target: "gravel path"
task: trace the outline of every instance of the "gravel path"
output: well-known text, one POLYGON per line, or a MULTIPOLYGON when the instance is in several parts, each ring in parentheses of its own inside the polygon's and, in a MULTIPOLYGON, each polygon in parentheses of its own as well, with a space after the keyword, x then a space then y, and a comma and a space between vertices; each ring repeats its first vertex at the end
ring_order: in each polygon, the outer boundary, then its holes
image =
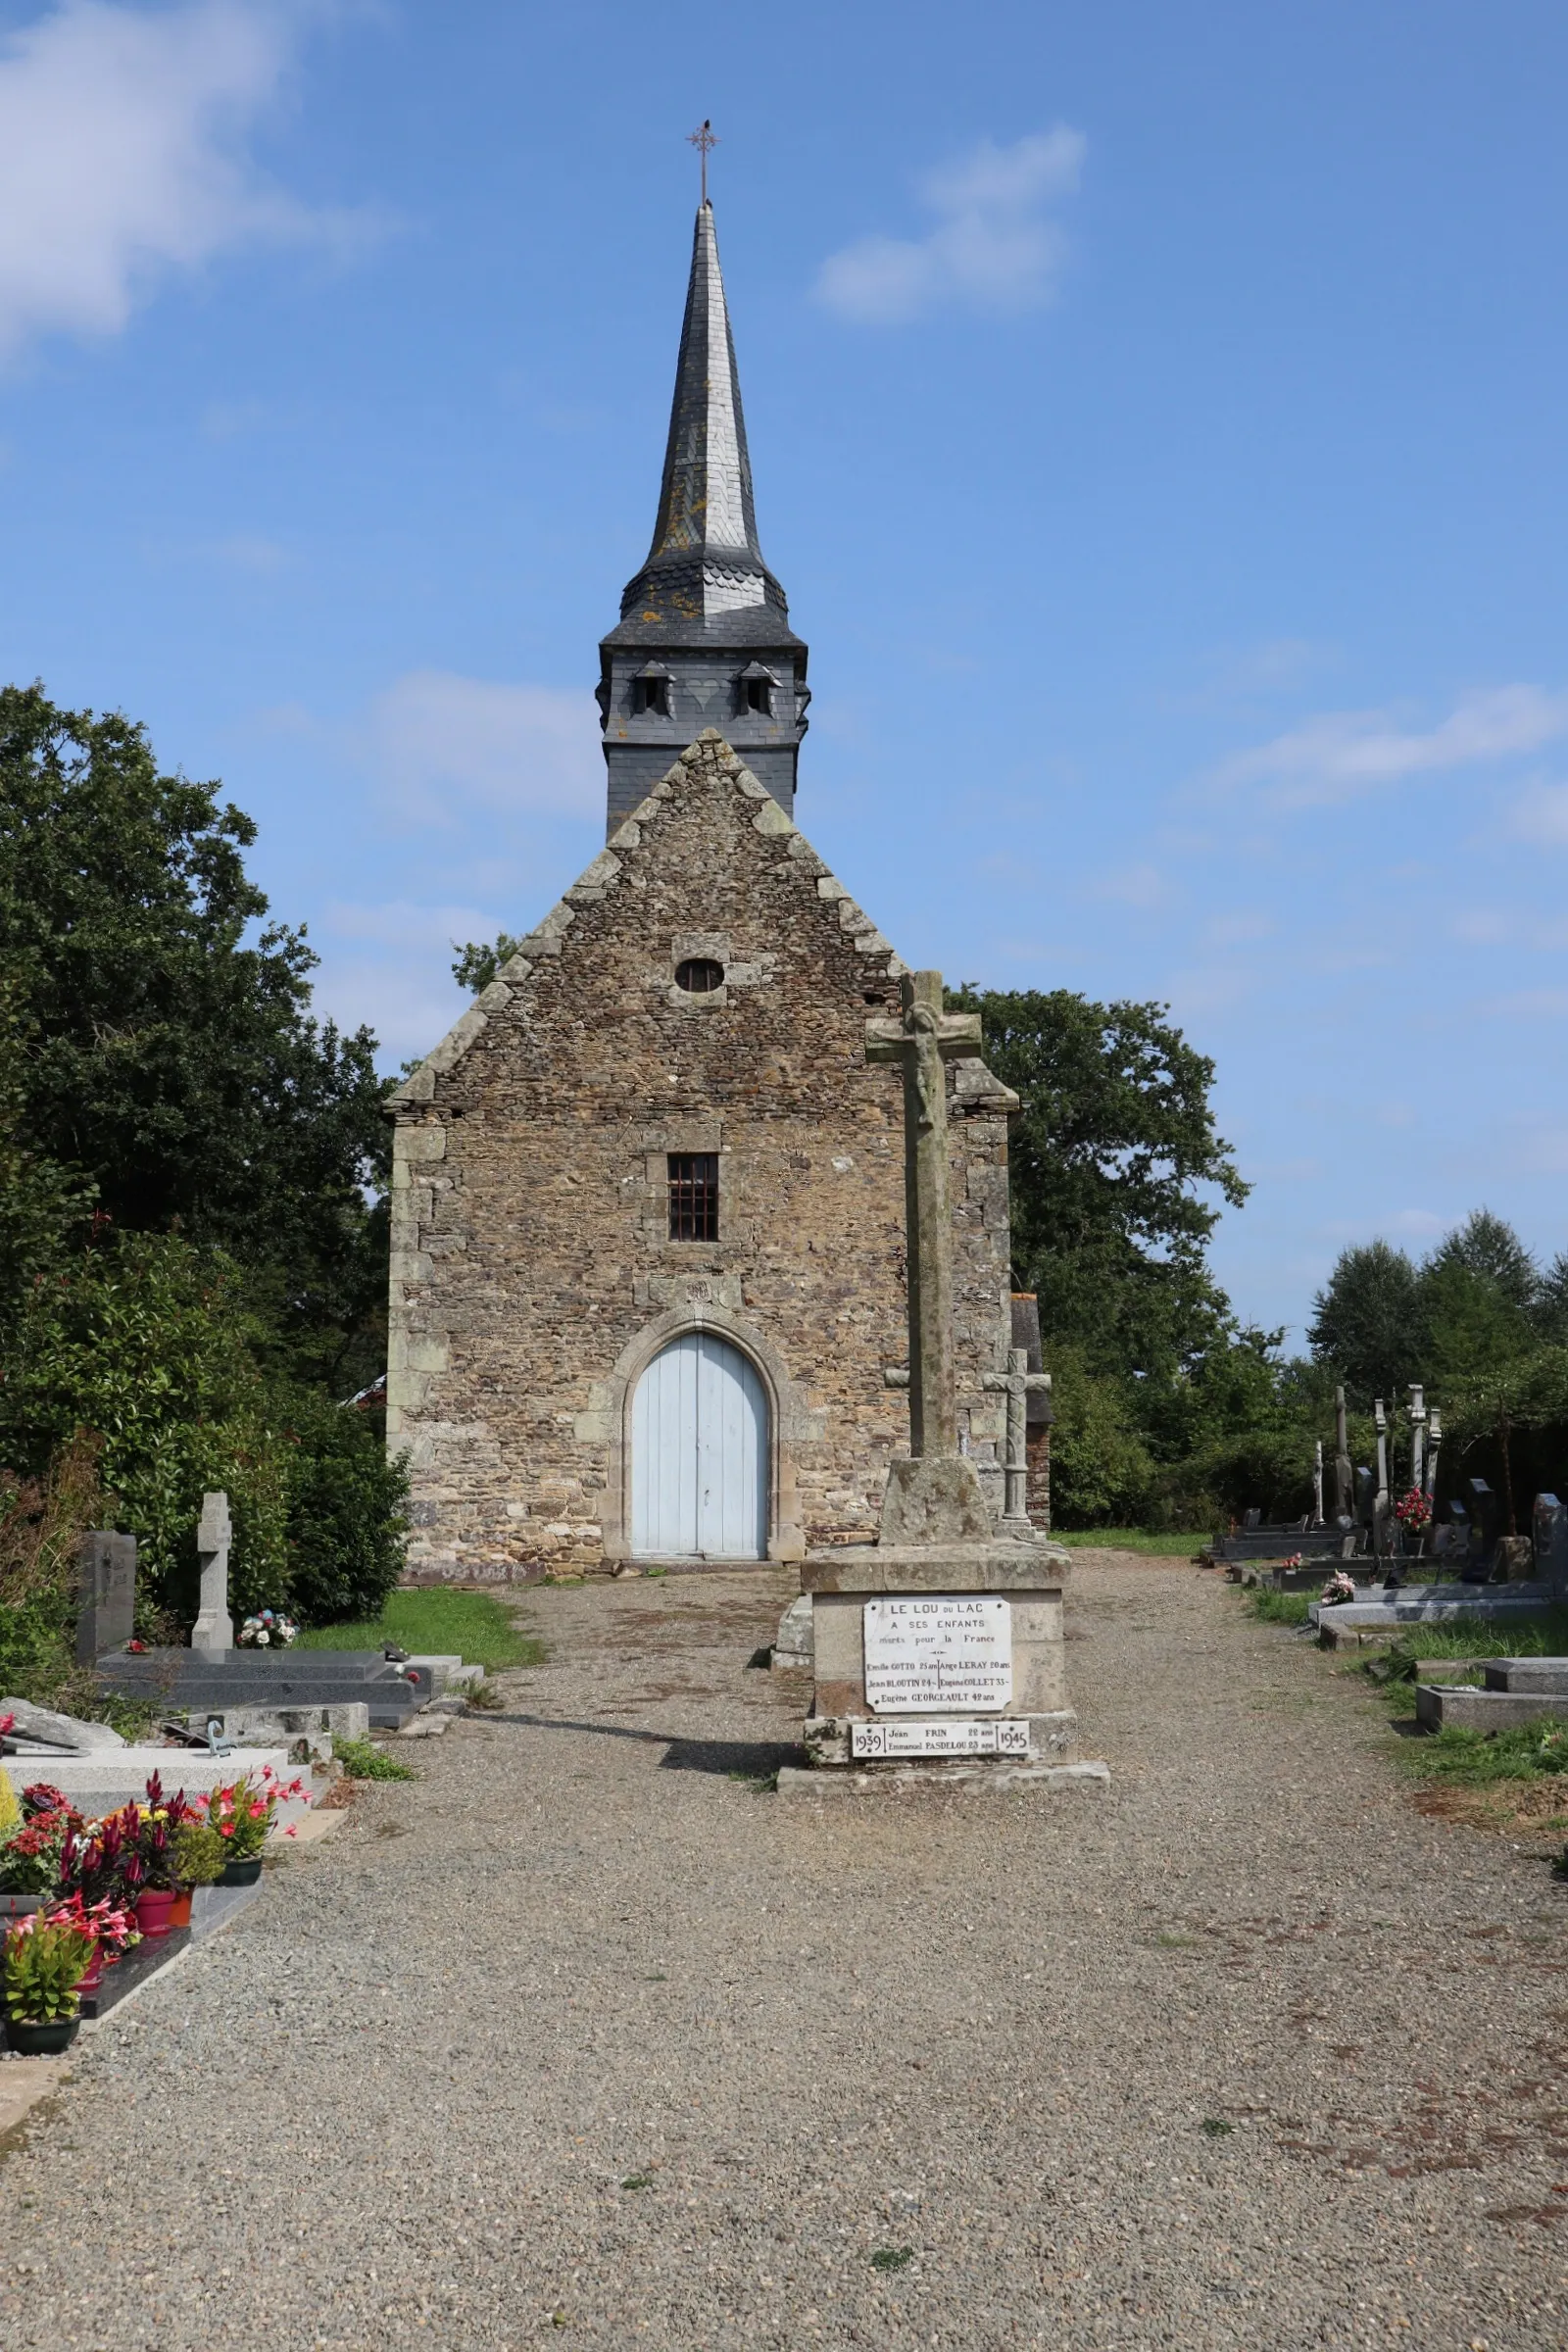
POLYGON ((538 1591, 523 1605, 552 1658, 507 1679, 508 1712, 408 1749, 420 1781, 368 1793, 341 1837, 283 1860, 241 1922, 88 2036, 56 2109, 0 2167, 0 2341, 12 2352, 86 2346, 282 2352, 308 2347, 579 2345, 764 2352, 777 2347, 1249 2346, 1561 2347, 1568 2339, 1568 1890, 1505 1839, 1423 1819, 1382 1758, 1379 1716, 1329 1661, 1247 1618, 1236 1595, 1184 1563, 1083 1554, 1070 1598, 1069 1667, 1089 1753, 1112 1764, 1109 1794, 782 1801, 758 1784, 790 1740, 803 1692, 747 1665, 788 1591, 776 1572, 538 1591))

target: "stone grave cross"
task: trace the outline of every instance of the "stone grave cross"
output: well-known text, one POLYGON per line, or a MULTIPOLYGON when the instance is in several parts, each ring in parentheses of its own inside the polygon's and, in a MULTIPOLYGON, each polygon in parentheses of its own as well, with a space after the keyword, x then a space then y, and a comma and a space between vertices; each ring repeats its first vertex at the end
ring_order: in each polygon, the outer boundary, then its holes
POLYGON ((232 1532, 226 1492, 205 1494, 197 1534, 197 1547, 200 1576, 200 1609, 191 1637, 191 1649, 210 1656, 225 1654, 234 1648, 233 1623, 228 1612, 228 1562, 232 1532))
POLYGON ((873 1020, 866 1024, 866 1058, 901 1065, 904 1087, 906 1203, 910 1446, 914 1457, 956 1457, 958 1450, 953 1337, 952 1223, 950 1210, 946 1060, 978 1054, 982 1043, 979 1015, 945 1013, 941 973, 930 970, 905 974, 901 982, 902 1009, 899 1020, 873 1020))
POLYGON ((1348 1454, 1346 1396, 1344 1387, 1340 1386, 1335 1389, 1336 1439, 1335 1481, 1337 1517, 1341 1524, 1348 1524, 1352 1515, 1352 1496, 1351 1466, 1348 1454))
POLYGON ((1408 1412, 1411 1451, 1410 1489, 1425 1493, 1425 1439, 1427 1416, 1423 1385, 1410 1383, 1408 1412))
POLYGON ((1027 1521, 1027 1401, 1031 1393, 1050 1393, 1052 1383, 1050 1374, 1029 1372, 1026 1348, 1010 1348, 1005 1373, 988 1372, 981 1377, 984 1390, 1006 1395, 1004 1453, 1004 1520, 1027 1521))

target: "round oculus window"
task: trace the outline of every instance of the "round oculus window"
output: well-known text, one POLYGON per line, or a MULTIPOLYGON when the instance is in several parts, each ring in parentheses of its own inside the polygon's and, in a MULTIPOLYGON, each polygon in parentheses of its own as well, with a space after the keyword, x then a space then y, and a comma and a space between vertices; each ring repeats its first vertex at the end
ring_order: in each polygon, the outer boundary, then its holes
POLYGON ((675 983, 682 991, 692 994, 705 994, 713 992, 722 986, 724 981, 724 966, 718 961, 709 958, 692 958, 681 961, 675 968, 675 983))

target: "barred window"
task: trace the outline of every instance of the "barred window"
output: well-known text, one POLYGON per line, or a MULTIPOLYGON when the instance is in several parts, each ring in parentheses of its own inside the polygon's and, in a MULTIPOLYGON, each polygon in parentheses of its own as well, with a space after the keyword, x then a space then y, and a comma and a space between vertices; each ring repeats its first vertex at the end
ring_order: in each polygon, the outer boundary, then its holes
POLYGON ((718 1239, 718 1155, 714 1153, 672 1153, 667 1156, 670 1239, 685 1241, 710 1241, 718 1239))

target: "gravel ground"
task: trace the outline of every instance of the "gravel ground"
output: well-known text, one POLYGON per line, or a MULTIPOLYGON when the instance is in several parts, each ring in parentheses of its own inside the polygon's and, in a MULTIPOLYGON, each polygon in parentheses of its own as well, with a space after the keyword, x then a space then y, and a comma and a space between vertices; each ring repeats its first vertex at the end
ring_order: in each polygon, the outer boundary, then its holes
POLYGON ((520 2346, 542 2340, 738 2352, 819 2346, 1407 2346, 1504 2352, 1568 2342, 1568 1889, 1507 1839, 1424 1819, 1384 1758, 1380 1716, 1328 1660, 1246 1617, 1236 1595, 1184 1563, 1078 1554, 1068 1658, 1088 1753, 1111 1762, 1109 1794, 908 1795, 823 1806, 766 1790, 805 1693, 747 1665, 788 1592, 775 1571, 536 1592, 522 1605, 552 1658, 507 1678, 508 1712, 408 1749, 420 1781, 368 1792, 340 1838, 283 1860, 240 1923, 88 2035, 60 2100, 0 2168, 0 2341, 12 2352, 60 2347, 520 2346))

